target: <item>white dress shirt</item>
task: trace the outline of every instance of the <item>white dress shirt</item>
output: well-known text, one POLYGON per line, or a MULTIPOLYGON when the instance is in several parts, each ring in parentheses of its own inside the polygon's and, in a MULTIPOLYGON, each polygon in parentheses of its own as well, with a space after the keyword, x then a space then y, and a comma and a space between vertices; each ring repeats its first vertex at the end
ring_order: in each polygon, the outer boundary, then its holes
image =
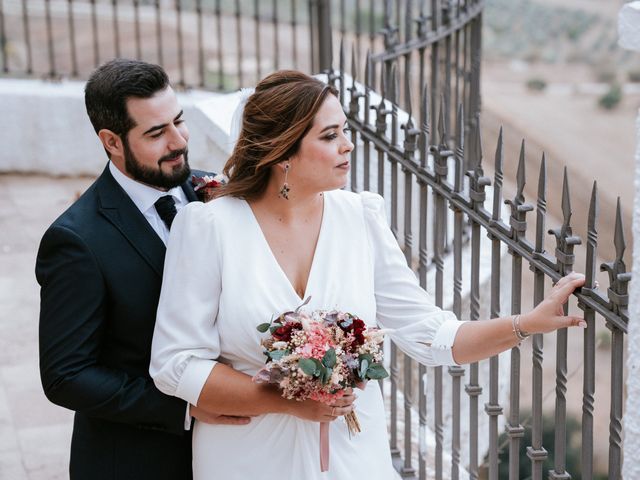
POLYGON ((175 206, 177 211, 189 203, 184 192, 180 186, 175 187, 166 192, 159 190, 136 181, 126 176, 110 161, 109 166, 110 172, 116 181, 124 190, 147 220, 150 225, 166 245, 169 237, 169 230, 164 222, 160 217, 157 212, 154 205, 159 198, 166 195, 171 195, 175 201, 175 206))
MULTIPOLYGON (((109 164, 109 170, 115 180, 122 188, 131 199, 166 246, 169 238, 169 229, 159 215, 154 204, 161 196, 170 195, 174 197, 176 210, 178 211, 189 202, 184 192, 180 186, 175 187, 166 192, 158 190, 154 188, 136 181, 126 176, 110 161, 109 164)), ((191 425, 191 419, 189 402, 187 404, 184 428, 189 431, 191 425)))

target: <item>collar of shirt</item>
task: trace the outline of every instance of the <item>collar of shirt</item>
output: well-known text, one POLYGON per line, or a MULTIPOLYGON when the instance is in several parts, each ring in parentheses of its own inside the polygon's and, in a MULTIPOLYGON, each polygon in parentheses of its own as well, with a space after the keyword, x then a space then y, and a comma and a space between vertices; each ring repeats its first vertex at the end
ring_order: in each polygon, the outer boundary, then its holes
POLYGON ((110 172, 116 181, 123 189, 142 213, 146 214, 151 208, 155 214, 154 203, 161 197, 169 194, 174 197, 175 202, 178 209, 188 203, 185 193, 180 186, 175 187, 166 192, 154 188, 141 183, 130 178, 125 175, 110 161, 109 166, 110 172))

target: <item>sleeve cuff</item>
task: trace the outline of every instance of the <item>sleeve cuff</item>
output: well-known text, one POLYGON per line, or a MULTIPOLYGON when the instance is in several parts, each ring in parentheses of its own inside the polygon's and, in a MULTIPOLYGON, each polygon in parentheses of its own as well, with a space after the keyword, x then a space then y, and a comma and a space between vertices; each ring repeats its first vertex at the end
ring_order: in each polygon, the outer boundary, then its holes
POLYGON ((212 360, 193 357, 188 363, 180 379, 176 392, 176 396, 185 400, 190 404, 197 405, 200 394, 213 368, 217 362, 212 360))
POLYGON ((453 358, 452 349, 457 331, 464 322, 458 320, 450 319, 442 323, 436 332, 431 346, 434 363, 437 365, 458 365, 453 358))

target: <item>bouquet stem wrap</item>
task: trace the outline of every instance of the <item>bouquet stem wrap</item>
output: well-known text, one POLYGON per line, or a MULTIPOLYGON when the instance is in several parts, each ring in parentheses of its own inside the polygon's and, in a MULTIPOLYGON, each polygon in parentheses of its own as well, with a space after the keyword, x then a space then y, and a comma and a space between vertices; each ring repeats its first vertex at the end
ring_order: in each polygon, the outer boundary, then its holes
POLYGON ((329 438, 329 429, 330 425, 329 422, 320 422, 320 456, 321 472, 326 472, 329 468, 329 457, 330 453, 329 438))

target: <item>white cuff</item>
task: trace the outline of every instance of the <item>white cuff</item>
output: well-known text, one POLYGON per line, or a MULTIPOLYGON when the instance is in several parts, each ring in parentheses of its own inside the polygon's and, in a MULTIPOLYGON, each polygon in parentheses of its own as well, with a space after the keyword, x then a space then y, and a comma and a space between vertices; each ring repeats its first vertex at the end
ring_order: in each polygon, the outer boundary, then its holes
POLYGON ((198 400, 201 392, 213 368, 217 362, 212 360, 193 357, 186 366, 181 377, 175 393, 176 396, 185 400, 189 403, 197 406, 198 400))
POLYGON ((439 365, 457 365, 453 357, 452 350, 456 334, 461 325, 466 322, 453 319, 449 319, 442 323, 436 332, 431 346, 434 364, 439 365))

